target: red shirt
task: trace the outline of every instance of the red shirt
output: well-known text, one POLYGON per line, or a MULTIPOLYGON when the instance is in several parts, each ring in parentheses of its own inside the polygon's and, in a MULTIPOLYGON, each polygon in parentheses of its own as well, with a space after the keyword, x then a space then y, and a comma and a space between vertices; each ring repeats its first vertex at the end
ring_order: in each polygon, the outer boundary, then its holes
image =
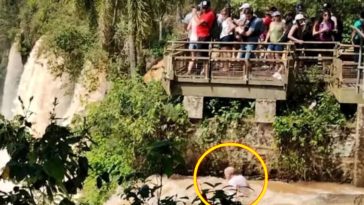
POLYGON ((204 22, 197 26, 197 36, 200 37, 206 37, 210 36, 210 32, 216 17, 215 16, 214 12, 211 10, 210 10, 205 13, 204 13, 200 16, 200 20, 201 20, 204 22))
POLYGON ((268 29, 270 25, 271 21, 272 23, 272 18, 268 16, 267 16, 263 18, 263 23, 266 27, 268 29))

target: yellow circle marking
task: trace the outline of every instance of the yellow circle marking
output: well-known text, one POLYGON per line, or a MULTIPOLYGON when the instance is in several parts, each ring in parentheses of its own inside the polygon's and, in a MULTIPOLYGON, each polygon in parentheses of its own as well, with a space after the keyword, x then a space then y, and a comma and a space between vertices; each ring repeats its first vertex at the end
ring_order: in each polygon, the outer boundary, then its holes
POLYGON ((264 161, 258 153, 253 149, 248 146, 238 143, 223 143, 218 145, 217 145, 207 150, 199 159, 194 169, 193 179, 194 181, 194 188, 198 196, 202 202, 206 205, 210 205, 202 195, 199 189, 197 181, 197 176, 199 167, 205 157, 212 152, 217 149, 224 147, 239 147, 248 151, 251 153, 258 159, 262 166, 264 171, 264 183, 263 188, 261 192, 258 197, 251 205, 257 205, 260 200, 262 199, 265 194, 267 190, 268 184, 268 173, 266 165, 264 161))

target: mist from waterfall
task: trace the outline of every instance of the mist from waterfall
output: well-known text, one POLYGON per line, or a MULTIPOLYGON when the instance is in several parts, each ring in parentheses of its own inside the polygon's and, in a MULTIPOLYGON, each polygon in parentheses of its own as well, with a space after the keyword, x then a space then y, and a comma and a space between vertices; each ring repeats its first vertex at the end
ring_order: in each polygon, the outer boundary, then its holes
POLYGON ((18 43, 13 43, 9 53, 8 62, 8 64, 6 70, 6 76, 4 85, 2 101, 1 112, 5 117, 5 118, 10 119, 13 117, 12 109, 15 105, 14 102, 17 97, 17 94, 18 86, 20 82, 20 78, 23 71, 23 66, 22 59, 20 51, 19 53, 18 43))
MULTIPOLYGON (((8 61, 1 112, 7 119, 12 119, 16 114, 24 115, 28 112, 27 120, 32 123, 32 128, 31 133, 35 137, 41 137, 50 122, 51 112, 55 111, 56 118, 61 120, 56 121, 61 125, 66 126, 70 124, 75 114, 83 112, 88 103, 102 100, 109 86, 105 73, 97 70, 89 63, 84 67, 79 80, 80 82, 73 82, 67 74, 64 74, 60 77, 55 77, 52 73, 50 67, 54 62, 62 63, 62 59, 43 52, 41 53, 42 40, 40 39, 35 44, 29 56, 25 65, 23 67, 21 55, 18 49, 18 44, 14 43, 11 48, 8 61), (98 79, 98 88, 91 92, 87 88, 82 82, 91 71, 98 79), (56 98, 57 100, 57 106, 53 105, 56 98), (18 100, 19 96, 22 100, 23 104, 18 100), (87 74, 84 70, 88 70, 87 74)), ((0 150, 0 175, 10 158, 6 150, 0 150)), ((0 180, 0 191, 11 191, 14 184, 0 180)))

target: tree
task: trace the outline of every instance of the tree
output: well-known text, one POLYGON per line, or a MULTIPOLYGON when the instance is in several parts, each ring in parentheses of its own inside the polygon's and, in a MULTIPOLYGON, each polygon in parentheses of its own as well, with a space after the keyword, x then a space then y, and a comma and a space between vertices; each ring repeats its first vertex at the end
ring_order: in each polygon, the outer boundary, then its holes
POLYGON ((51 123, 47 128, 44 135, 36 140, 29 132, 31 125, 25 117, 19 116, 13 121, 9 121, 0 116, 0 149, 7 149, 11 159, 6 165, 0 179, 8 180, 16 184, 12 192, 8 193, 0 192, 0 204, 34 205, 54 202, 56 199, 60 199, 62 205, 67 205, 74 204, 71 200, 71 196, 77 193, 77 189, 82 189, 84 181, 88 175, 88 159, 82 155, 89 150, 87 143, 87 132, 83 130, 79 132, 73 132, 67 127, 58 126, 55 122, 55 118, 52 119, 51 123))
POLYGON ((162 41, 163 39, 163 22, 165 15, 169 12, 178 12, 177 9, 178 6, 176 6, 184 3, 184 0, 151 0, 149 1, 150 7, 153 11, 154 18, 155 18, 158 23, 159 27, 159 41, 162 41))

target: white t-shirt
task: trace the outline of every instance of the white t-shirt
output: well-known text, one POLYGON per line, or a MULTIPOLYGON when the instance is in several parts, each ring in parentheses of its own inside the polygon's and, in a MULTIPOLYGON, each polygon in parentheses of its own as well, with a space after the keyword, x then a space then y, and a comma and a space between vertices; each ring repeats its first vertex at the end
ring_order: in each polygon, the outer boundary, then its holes
POLYGON ((230 26, 228 21, 231 19, 227 19, 223 21, 222 24, 222 28, 220 36, 220 39, 226 36, 232 35, 233 33, 228 31, 230 31, 230 26))
POLYGON ((228 185, 232 186, 234 189, 245 188, 249 187, 249 185, 245 177, 241 175, 235 175, 228 181, 228 185))
POLYGON ((191 28, 189 32, 189 40, 194 42, 198 41, 197 30, 198 23, 195 19, 194 16, 190 21, 190 26, 191 28))

